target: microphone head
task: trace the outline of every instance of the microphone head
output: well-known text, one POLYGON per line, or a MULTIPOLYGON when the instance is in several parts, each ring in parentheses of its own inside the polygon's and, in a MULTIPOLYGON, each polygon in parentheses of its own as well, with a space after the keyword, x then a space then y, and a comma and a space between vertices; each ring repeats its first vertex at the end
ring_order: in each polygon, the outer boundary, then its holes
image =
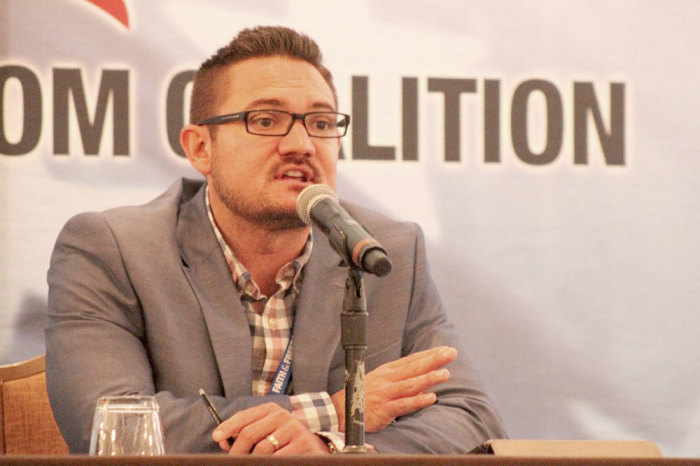
POLYGON ((338 199, 336 194, 332 188, 323 184, 314 184, 303 189, 297 198, 296 207, 297 213, 300 219, 307 225, 311 224, 311 210, 316 203, 325 199, 332 199, 337 201, 338 199))

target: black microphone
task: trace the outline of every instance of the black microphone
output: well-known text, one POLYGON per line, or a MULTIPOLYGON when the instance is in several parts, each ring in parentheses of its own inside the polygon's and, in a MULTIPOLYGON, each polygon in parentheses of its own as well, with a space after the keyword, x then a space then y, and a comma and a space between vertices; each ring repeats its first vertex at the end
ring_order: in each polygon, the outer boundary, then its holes
POLYGON ((378 276, 385 276, 392 270, 392 264, 384 249, 360 224, 356 222, 340 204, 334 191, 329 186, 321 184, 315 184, 305 188, 298 196, 296 206, 297 212, 301 220, 307 225, 313 223, 319 227, 329 238, 331 244, 348 265, 378 276))

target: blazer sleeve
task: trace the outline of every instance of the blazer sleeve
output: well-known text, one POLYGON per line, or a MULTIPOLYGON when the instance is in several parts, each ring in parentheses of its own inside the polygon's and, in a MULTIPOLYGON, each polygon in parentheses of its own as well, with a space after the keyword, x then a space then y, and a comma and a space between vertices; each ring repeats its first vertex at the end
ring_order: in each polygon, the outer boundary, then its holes
MULTIPOLYGON (((489 438, 502 438, 506 436, 502 423, 482 385, 476 370, 463 350, 459 350, 458 359, 448 366, 451 376, 447 382, 433 388, 438 398, 434 405, 398 419, 381 431, 367 434, 365 440, 381 453, 433 453, 446 454, 465 453, 489 438)), ((402 355, 442 345, 460 347, 453 327, 448 321, 436 287, 430 275, 426 258, 425 241, 419 226, 413 225, 415 229, 414 250, 408 254, 414 256, 414 271, 411 296, 402 345, 402 355)))
MULTIPOLYGON (((148 353, 147 318, 130 276, 131 271, 125 264, 120 246, 109 223, 102 214, 80 214, 68 222, 58 237, 52 256, 48 273, 49 293, 48 325, 46 331, 47 371, 47 386, 54 415, 72 453, 87 453, 95 404, 98 397, 103 395, 144 394, 156 395, 164 430, 166 452, 220 452, 219 446, 210 439, 214 424, 194 388, 190 396, 157 389, 154 379, 153 367, 148 353)), ((288 397, 264 397, 242 396, 233 400, 213 395, 213 401, 225 418, 240 410, 269 401, 274 401, 290 409, 288 397)), ((209 384, 202 387, 218 387, 221 383, 217 377, 215 364, 190 364, 194 374, 183 374, 182 378, 193 378, 192 384, 209 384), (198 374, 213 374, 208 379, 198 374)), ((188 348, 194 354, 202 348, 188 348)))

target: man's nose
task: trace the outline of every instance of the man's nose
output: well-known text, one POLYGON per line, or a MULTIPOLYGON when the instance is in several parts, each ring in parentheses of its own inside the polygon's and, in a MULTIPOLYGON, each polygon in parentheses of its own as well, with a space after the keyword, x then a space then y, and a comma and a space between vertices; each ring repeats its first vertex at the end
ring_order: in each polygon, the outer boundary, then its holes
POLYGON ((311 156, 316 151, 311 137, 308 133, 303 121, 300 119, 296 119, 293 123, 289 133, 283 137, 280 142, 280 150, 283 154, 288 153, 298 153, 311 156))

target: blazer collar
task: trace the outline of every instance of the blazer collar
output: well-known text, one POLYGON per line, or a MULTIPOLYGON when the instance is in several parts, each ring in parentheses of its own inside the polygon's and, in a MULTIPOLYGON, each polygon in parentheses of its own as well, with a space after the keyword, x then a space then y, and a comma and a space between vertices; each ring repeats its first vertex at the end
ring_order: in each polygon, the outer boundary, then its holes
POLYGON ((224 257, 211 228, 207 215, 205 201, 206 184, 203 184, 196 195, 182 204, 178 217, 176 236, 181 255, 184 272, 199 302, 207 326, 226 397, 251 395, 251 354, 252 342, 247 320, 224 257))

